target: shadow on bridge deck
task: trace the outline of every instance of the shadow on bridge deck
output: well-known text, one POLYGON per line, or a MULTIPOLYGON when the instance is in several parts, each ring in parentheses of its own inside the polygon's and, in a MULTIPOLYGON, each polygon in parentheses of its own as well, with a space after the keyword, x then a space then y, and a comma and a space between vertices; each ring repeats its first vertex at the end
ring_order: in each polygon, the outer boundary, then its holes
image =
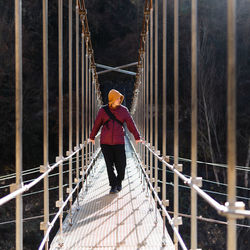
POLYGON ((136 160, 132 156, 132 150, 129 144, 126 143, 127 166, 125 178, 122 191, 117 194, 109 194, 109 186, 104 159, 101 155, 95 166, 94 175, 90 178, 91 180, 88 186, 88 191, 80 192, 79 205, 79 211, 76 210, 76 203, 74 204, 73 225, 69 225, 67 217, 63 227, 63 247, 59 248, 60 237, 60 233, 58 232, 51 244, 50 249, 118 249, 174 249, 173 243, 167 233, 167 245, 162 248, 162 235, 163 225, 162 218, 157 210, 158 224, 155 223, 155 212, 149 212, 150 203, 150 199, 146 197, 146 193, 143 190, 140 178, 139 171, 136 166, 136 160))

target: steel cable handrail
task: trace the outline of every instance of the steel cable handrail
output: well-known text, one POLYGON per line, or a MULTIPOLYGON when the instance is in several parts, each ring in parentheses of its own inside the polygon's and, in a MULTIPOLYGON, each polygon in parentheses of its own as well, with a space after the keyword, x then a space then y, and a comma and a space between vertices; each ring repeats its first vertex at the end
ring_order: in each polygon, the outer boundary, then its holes
POLYGON ((142 145, 143 145, 160 161, 164 164, 171 170, 179 176, 179 178, 183 180, 184 184, 186 184, 192 188, 204 199, 215 209, 216 209, 219 214, 223 214, 224 215, 229 214, 234 215, 245 216, 250 217, 250 210, 241 210, 237 209, 233 210, 229 208, 224 205, 219 204, 219 203, 207 194, 199 187, 196 184, 192 183, 192 178, 188 178, 177 170, 175 167, 167 162, 161 157, 149 146, 148 147, 148 143, 143 142, 142 145))
MULTIPOLYGON (((204 217, 201 215, 197 216, 198 221, 199 220, 208 222, 218 224, 226 225, 228 224, 227 222, 213 219, 204 217)), ((23 222, 26 222, 31 220, 43 218, 45 216, 43 215, 37 215, 39 216, 34 216, 25 218, 24 217, 23 222)), ((16 220, 10 220, 8 221, 0 222, 0 225, 11 224, 16 222, 16 220)), ((246 228, 250 228, 250 225, 238 224, 236 224, 236 226, 246 228)), ((184 217, 189 218, 192 216, 189 214, 180 213, 178 214, 184 217)), ((169 214, 173 214, 175 212, 171 211, 168 211, 169 214)), ((56 213, 52 213, 48 216, 56 215, 56 213)), ((64 211, 64 213, 68 213, 68 211, 64 211)))
MULTIPOLYGON (((36 167, 31 169, 25 170, 23 171, 22 176, 25 176, 30 174, 39 173, 40 171, 40 167, 36 167)), ((12 174, 4 175, 0 177, 0 181, 8 180, 11 179, 16 178, 16 177, 15 173, 12 174)), ((78 159, 77 158, 77 157, 72 157, 72 160, 78 159)), ((64 161, 63 165, 67 165, 69 163, 65 162, 64 161)), ((80 154, 79 159, 83 158, 82 157, 80 154)), ((73 163, 77 162, 76 161, 72 161, 72 164, 73 163)), ((90 155, 90 153, 87 154, 90 155)), ((54 164, 53 162, 52 164, 54 164)), ((1 186, 0 188, 1 190, 1 186)))
POLYGON ((14 198, 19 195, 27 191, 32 187, 42 180, 43 180, 45 176, 46 176, 53 170, 58 166, 63 163, 63 162, 68 160, 78 152, 81 150, 82 150, 85 145, 81 143, 80 147, 73 152, 68 156, 64 158, 64 157, 57 162, 51 166, 48 166, 48 170, 38 177, 33 181, 30 183, 26 185, 24 185, 8 195, 0 199, 0 206, 14 198))
MULTIPOLYGON (((152 184, 148 175, 142 167, 141 164, 139 165, 144 175, 149 186, 151 191, 153 192, 158 202, 158 203, 164 212, 174 232, 177 237, 182 248, 182 249, 186 250, 188 249, 185 244, 180 234, 176 228, 174 227, 174 223, 165 207, 162 202, 154 188, 152 184)), ((130 144, 133 149, 133 150, 138 161, 140 163, 141 161, 130 139, 129 140, 130 144)))
MULTIPOLYGON (((200 164, 205 164, 209 166, 221 167, 222 168, 227 168, 227 165, 222 163, 216 163, 208 162, 197 160, 196 162, 200 164)), ((36 167, 26 170, 23 171, 22 176, 23 176, 35 173, 40 171, 40 167, 36 167)), ((16 177, 15 173, 11 173, 13 174, 9 174, 0 176, 0 181, 1 181, 14 178, 16 177)), ((238 166, 237 164, 236 169, 236 170, 250 172, 250 168, 248 167, 242 166, 238 166)), ((191 162, 191 159, 180 157, 177 158, 181 161, 187 162, 191 162)), ((168 156, 173 159, 175 157, 173 156, 168 156)), ((72 159, 76 159, 76 157, 72 157, 72 159)), ((79 158, 83 157, 80 154, 79 158)))
MULTIPOLYGON (((25 197, 36 194, 41 193, 45 192, 43 191, 45 190, 38 190, 40 191, 36 191, 31 193, 24 194, 23 197, 25 197)), ((57 186, 55 187, 49 188, 48 190, 50 191, 55 190, 59 188, 59 186, 57 186)), ((65 184, 61 187, 68 187, 69 185, 70 184, 65 184)))
MULTIPOLYGON (((227 194, 214 191, 207 190, 203 190, 207 193, 209 193, 217 195, 226 196, 227 196, 227 194)), ((250 198, 240 196, 236 196, 236 198, 247 200, 249 200, 250 202, 250 198)), ((191 189, 189 186, 179 185, 179 187, 189 189, 191 189)), ((174 186, 174 183, 172 182, 166 182, 166 184, 170 186, 174 186)), ((158 183, 163 183, 162 181, 158 180, 158 183)))
MULTIPOLYGON (((40 168, 41 167, 36 167, 31 169, 25 170, 23 171, 22 176, 28 175, 34 173, 39 172, 40 168)), ((16 174, 14 173, 11 174, 3 175, 0 177, 0 181, 11 179, 15 178, 16 176, 16 174)))
MULTIPOLYGON (((202 221, 206 221, 208 222, 221 224, 225 225, 228 223, 224 221, 215 220, 210 218, 206 218, 201 215, 196 218, 202 221)), ((23 219, 24 222, 29 220, 42 218, 45 215, 37 215, 39 216, 34 216, 26 218, 23 219)), ((15 223, 15 220, 12 220, 8 221, 0 222, 0 225, 11 224, 11 223, 15 223)), ((184 217, 190 218, 191 216, 192 215, 181 213, 178 214, 184 217)), ((250 226, 242 224, 237 224, 238 227, 244 227, 249 228, 250 226)), ((180 185, 180 187, 187 188, 191 188, 189 187, 180 185)), ((50 189, 48 190, 52 190, 58 188, 58 186, 50 189)), ((168 182, 165 184, 172 185, 172 183, 170 182, 168 182)), ((58 213, 53 213, 49 216, 55 215, 58 213)), ((173 213, 172 211, 168 211, 169 214, 173 213)), ((162 183, 162 181, 158 180, 158 182, 162 183)), ((63 185, 65 186, 69 185, 67 184, 63 185)), ((42 190, 38 192, 42 192, 44 190, 42 190)), ((67 211, 64 211, 64 213, 67 213, 67 211)), ((167 171, 171 173, 173 172, 169 171, 167 171)), ((67 172, 69 171, 66 171, 63 173, 67 172)), ((150 178, 146 179, 149 180, 149 179, 150 178)), ((146 173, 145 174, 146 176, 146 173)), ((152 188, 152 185, 151 186, 152 188)))
MULTIPOLYGON (((207 179, 202 179, 203 182, 206 182, 219 185, 222 185, 227 187, 229 185, 226 183, 219 182, 213 181, 211 181, 207 179)), ((250 189, 250 188, 248 188, 240 186, 236 186, 236 189, 240 189, 249 191, 250 189)), ((173 172, 169 170, 166 170, 166 172, 173 174, 173 172)), ((163 169, 158 167, 159 172, 160 171, 163 171, 163 169)), ((185 175, 186 177, 190 177, 189 175, 185 175)), ((152 166, 153 169, 156 169, 154 168, 156 167, 152 166)))
MULTIPOLYGON (((206 179, 202 179, 202 182, 206 182, 219 185, 223 185, 227 187, 228 185, 229 184, 219 182, 211 181, 206 179)), ((204 190, 205 192, 214 194, 219 195, 227 196, 227 194, 219 192, 207 190, 204 190)), ((240 189, 249 191, 250 189, 250 188, 248 188, 240 186, 236 186, 237 189, 240 189)), ((236 196, 236 198, 247 200, 250 200, 250 198, 240 196, 236 196)), ((191 188, 186 186, 181 185, 178 186, 180 187, 187 188, 191 188)), ((168 182, 166 184, 174 186, 172 185, 175 185, 171 182, 168 182)), ((172 174, 173 174, 173 171, 167 170, 165 171, 172 174)), ((159 167, 158 168, 159 171, 163 171, 163 169, 159 167)), ((156 180, 160 183, 164 183, 162 181, 158 180, 156 180)), ((188 175, 183 175, 186 176, 188 178, 192 177, 188 175)), ((155 169, 154 165, 153 167, 152 165, 152 169, 155 169)))
MULTIPOLYGON (((69 195, 65 201, 64 201, 59 210, 54 218, 51 223, 49 223, 47 231, 39 247, 39 250, 42 250, 49 236, 50 232, 54 225, 56 221, 62 212, 64 208, 67 204, 70 199, 77 189, 84 178, 84 176, 80 179, 79 179, 75 187, 69 195)), ((99 149, 96 150, 96 154, 93 157, 91 161, 86 170, 86 174, 88 172, 94 163, 96 158, 98 157, 101 151, 101 150, 100 146, 99 149)))
MULTIPOLYGON (((201 161, 197 160, 196 162, 200 164, 205 164, 209 166, 213 166, 217 167, 228 168, 226 164, 218 163, 214 163, 201 161)), ((249 167, 241 166, 236 166, 236 170, 242 171, 246 171, 249 172, 250 170, 250 168, 249 167)), ((180 161, 191 162, 191 159, 184 158, 182 157, 178 157, 178 158, 180 161)), ((173 159, 175 157, 173 156, 168 156, 173 159)))
MULTIPOLYGON (((28 180, 22 182, 24 183, 29 183, 35 180, 37 178, 32 178, 34 179, 30 179, 28 180)), ((11 186, 11 184, 7 184, 9 185, 1 186, 0 185, 0 189, 2 189, 7 188, 11 186)), ((49 177, 53 177, 59 175, 59 173, 57 173, 49 175, 49 177)), ((63 171, 63 173, 69 173, 69 170, 65 170, 67 171, 63 171)), ((73 171, 77 169, 75 169, 75 168, 71 170, 73 171)))

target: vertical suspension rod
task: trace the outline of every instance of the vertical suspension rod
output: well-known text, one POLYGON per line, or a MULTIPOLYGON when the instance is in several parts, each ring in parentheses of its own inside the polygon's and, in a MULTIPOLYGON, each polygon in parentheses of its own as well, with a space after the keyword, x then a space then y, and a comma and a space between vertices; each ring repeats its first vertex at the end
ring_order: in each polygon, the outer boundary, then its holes
MULTIPOLYGON (((155 150, 158 150, 158 0, 155 0, 155 42, 154 47, 155 51, 154 58, 155 69, 154 90, 155 97, 154 104, 155 108, 154 112, 155 116, 154 122, 155 120, 154 129, 154 138, 155 150)), ((158 183, 158 161, 157 157, 154 157, 155 163, 155 172, 154 176, 155 180, 154 185, 155 190, 157 193, 158 183)), ((155 220, 157 223, 157 200, 155 196, 155 220)))
MULTIPOLYGON (((86 12, 85 7, 83 1, 80 6, 80 16, 82 28, 81 35, 81 78, 81 104, 81 126, 82 136, 81 134, 82 140, 82 144, 84 144, 85 136, 84 130, 85 128, 85 121, 84 123, 85 117, 84 118, 85 112, 85 101, 84 103, 85 94, 84 96, 85 90, 85 73, 86 75, 85 68, 85 30, 86 12)), ((84 184, 85 170, 84 162, 85 156, 85 148, 87 147, 84 147, 81 152, 82 156, 81 164, 82 182, 82 188, 84 188, 84 184)))
MULTIPOLYGON (((92 110, 91 115, 90 130, 93 127, 94 119, 95 103, 94 92, 95 94, 94 89, 95 84, 94 69, 92 72, 92 77, 91 86, 92 90, 91 101, 92 105, 91 103, 92 110)), ((94 152, 94 146, 95 145, 91 144, 92 150, 92 156, 94 152)))
MULTIPOLYGON (((147 26, 147 31, 146 48, 146 67, 147 71, 146 78, 146 141, 149 141, 149 33, 148 24, 147 26)), ((147 149, 146 151, 146 171, 148 171, 149 161, 149 153, 147 149)))
MULTIPOLYGON (((143 115, 142 119, 143 125, 143 139, 145 138, 146 128, 146 117, 145 112, 146 104, 145 106, 146 90, 146 59, 146 36, 144 36, 144 42, 143 40, 144 48, 143 65, 143 115)), ((146 150, 145 147, 142 147, 143 153, 143 161, 145 167, 145 154, 146 150)), ((146 26, 145 28, 145 34, 146 32, 146 26)))
MULTIPOLYGON (((86 91, 85 100, 85 130, 86 136, 84 137, 88 138, 88 93, 89 95, 88 86, 88 54, 89 46, 88 41, 89 43, 89 37, 85 37, 86 46, 85 63, 85 93, 86 91)), ((85 169, 87 169, 88 163, 88 159, 89 145, 87 145, 85 149, 85 169)), ((86 190, 87 188, 87 174, 86 176, 86 190)))
MULTIPOLYGON (((76 146, 78 149, 79 145, 79 3, 80 2, 76 1, 76 146)), ((78 182, 79 180, 79 150, 76 155, 76 177, 75 182, 78 182)), ((79 185, 77 188, 77 203, 79 207, 79 196, 78 198, 79 192, 79 185)))
MULTIPOLYGON (((192 178, 197 178, 197 0, 192 0, 191 26, 191 42, 192 64, 191 69, 192 67, 191 79, 192 83, 191 98, 192 98, 191 103, 191 125, 192 129, 191 136, 191 174, 192 178)), ((191 191, 191 249, 197 249, 197 196, 196 192, 193 188, 191 191)))
MULTIPOLYGON (((166 157, 166 148, 167 128, 166 124, 167 118, 167 83, 166 79, 167 63, 167 0, 163 0, 163 52, 163 70, 162 68, 163 76, 163 83, 162 108, 163 106, 162 113, 163 111, 162 120, 162 155, 166 157)), ((166 166, 167 165, 163 164, 162 181, 163 181, 162 188, 162 197, 163 203, 165 206, 166 202, 166 166)), ((166 216, 164 212, 162 213, 163 219, 163 241, 165 245, 166 237, 166 216)))
MULTIPOLYGON (((84 130, 84 89, 85 71, 85 61, 85 48, 84 31, 84 18, 85 17, 81 16, 82 28, 81 37, 81 41, 82 51, 81 49, 82 67, 81 71, 82 81, 81 98, 82 98, 81 105, 81 118, 82 138, 82 144, 84 144, 85 137, 84 130)), ((83 147, 81 152, 82 154, 82 158, 81 165, 82 175, 84 175, 84 149, 83 147)), ((83 183, 84 179, 82 177, 82 186, 83 188, 83 183)))
MULTIPOLYGON (((49 130, 48 121, 48 109, 49 111, 48 102, 48 0, 43 0, 43 162, 44 170, 48 170, 49 160, 49 156, 48 158, 49 150, 48 135, 49 130)), ((48 176, 47 174, 44 178, 44 225, 43 229, 44 231, 44 235, 46 235, 47 230, 47 226, 49 222, 49 181, 48 176)), ((45 249, 47 250, 48 248, 48 243, 49 239, 47 239, 45 245, 45 249)))
MULTIPOLYGON (((150 143, 153 144, 153 3, 151 4, 150 15, 150 143)), ((150 180, 152 184, 153 172, 153 157, 150 151, 150 180)), ((152 0, 151 1, 152 3, 152 0)))
MULTIPOLYGON (((179 147, 179 127, 178 122, 179 114, 178 116, 179 109, 178 105, 179 105, 178 95, 179 83, 178 75, 179 71, 179 39, 179 32, 178 28, 179 24, 179 17, 178 19, 179 11, 179 0, 175 0, 174 5, 174 163, 175 167, 178 166, 178 157, 179 151, 178 153, 179 147)), ((178 217, 179 202, 178 187, 178 177, 176 173, 174 175, 174 218, 178 217)), ((178 238, 174 234, 174 239, 175 249, 178 249, 178 238)), ((176 225, 176 229, 178 230, 178 225, 176 225)))
MULTIPOLYGON (((235 208, 236 198, 235 200, 236 190, 235 188, 236 184, 236 172, 235 168, 236 164, 236 0, 228 0, 227 19, 228 17, 227 24, 227 44, 228 55, 227 64, 227 73, 228 77, 227 88, 227 147, 228 177, 228 197, 229 207, 235 208)), ((228 215, 227 238, 227 249, 234 250, 237 248, 236 225, 236 219, 228 215)))
MULTIPOLYGON (((58 51, 59 59, 58 57, 59 63, 59 113, 59 158, 63 158, 63 2, 62 0, 58 0, 58 51)), ((59 203, 61 204, 63 200, 63 166, 61 163, 59 166, 59 203)), ((63 215, 61 212, 60 217, 60 232, 61 238, 63 233, 62 226, 63 215)), ((59 206, 60 209, 60 205, 59 206)))
MULTIPOLYGON (((23 169, 22 162, 22 134, 23 112, 22 89, 22 83, 23 85, 22 78, 22 0, 15 0, 15 85, 16 91, 15 98, 16 132, 16 188, 21 187, 22 181, 22 167, 23 169)), ((23 218, 23 202, 22 195, 18 195, 16 198, 16 249, 19 250, 23 249, 23 226, 22 222, 23 218)))
MULTIPOLYGON (((68 19, 69 25, 69 152, 72 152, 72 0, 69 0, 69 15, 68 19)), ((72 191, 72 158, 70 158, 69 163, 69 191, 68 193, 72 191)), ((70 199, 70 211, 69 209, 70 217, 70 223, 72 223, 72 196, 70 199)))
MULTIPOLYGON (((91 109, 92 111, 91 106, 91 82, 92 78, 91 69, 91 57, 89 57, 89 64, 88 71, 89 75, 88 80, 88 91, 89 89, 88 98, 88 126, 87 131, 88 129, 88 134, 89 136, 89 132, 91 128, 90 129, 91 123, 91 109)), ((92 143, 90 143, 88 144, 89 148, 89 161, 90 163, 91 151, 92 147, 92 143)), ((93 56, 93 54, 90 55, 93 56)))
MULTIPOLYGON (((91 100, 90 104, 91 108, 91 113, 89 129, 89 134, 90 134, 92 126, 93 126, 93 122, 94 110, 94 82, 95 77, 94 76, 94 66, 92 63, 91 72, 91 80, 90 84, 91 88, 91 100)), ((94 146, 91 142, 91 157, 93 157, 94 151, 94 146)))

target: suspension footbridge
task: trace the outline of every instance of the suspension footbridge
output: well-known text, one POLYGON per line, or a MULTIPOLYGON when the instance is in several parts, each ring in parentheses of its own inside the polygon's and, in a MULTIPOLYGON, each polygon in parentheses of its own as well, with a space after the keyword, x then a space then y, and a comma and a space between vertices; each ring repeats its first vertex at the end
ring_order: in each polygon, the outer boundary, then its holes
POLYGON ((183 174, 184 161, 179 156, 179 109, 179 33, 179 0, 174 0, 174 80, 173 84, 174 94, 173 140, 174 156, 167 155, 166 131, 167 121, 167 88, 166 65, 167 59, 167 40, 166 35, 167 13, 167 0, 145 0, 138 58, 138 62, 116 67, 106 66, 95 62, 86 8, 83 0, 67 2, 68 14, 68 61, 64 61, 63 40, 64 27, 63 23, 64 1, 58 0, 58 154, 54 163, 49 163, 49 107, 48 56, 49 52, 48 41, 48 0, 43 0, 43 68, 43 157, 44 161, 38 169, 39 177, 24 183, 23 159, 23 122, 22 90, 24 85, 22 70, 22 0, 15 0, 15 32, 16 126, 16 182, 10 185, 10 192, 0 199, 0 206, 6 206, 11 200, 16 199, 15 237, 17 250, 24 249, 23 240, 23 197, 39 183, 43 182, 43 220, 39 225, 44 234, 38 249, 199 249, 198 226, 198 219, 214 223, 218 221, 198 217, 198 196, 213 210, 223 217, 227 230, 227 249, 237 250, 237 219, 250 218, 250 210, 246 210, 244 202, 249 198, 236 196, 236 182, 237 170, 247 170, 236 166, 236 35, 235 31, 236 15, 235 0, 227 0, 228 12, 227 67, 228 71, 227 80, 228 101, 227 106, 227 147, 228 153, 227 164, 217 167, 225 167, 227 171, 227 202, 223 205, 213 197, 209 191, 202 188, 203 182, 208 181, 197 175, 199 163, 197 159, 197 110, 198 106, 197 87, 198 62, 197 33, 197 0, 192 0, 191 17, 191 107, 191 159, 186 161, 190 167, 190 174, 183 174), (98 110, 103 103, 98 75, 113 71, 135 76, 135 80, 132 103, 130 111, 134 118, 143 139, 143 143, 136 144, 126 130, 126 144, 127 166, 123 188, 118 194, 109 194, 105 165, 101 152, 98 134, 95 145, 89 144, 88 139, 98 110), (58 199, 54 204, 58 211, 51 220, 50 211, 49 178, 54 171, 58 171, 58 199), (188 215, 180 213, 180 189, 184 186, 190 189, 188 215), (63 66, 66 62, 68 66, 68 106, 64 107, 63 66), (160 65, 158 56, 159 46, 159 15, 162 21, 162 60, 160 65), (68 138, 63 137, 65 122, 63 111, 66 107, 68 111, 68 138), (185 216, 189 218, 189 232, 180 233, 185 216), (159 67, 162 67, 162 93, 159 93, 159 67), (162 95, 161 106, 163 116, 158 120, 159 107, 158 95, 162 95), (122 68, 136 65, 136 72, 128 71, 122 68), (169 184, 174 192, 170 198, 167 194, 169 184), (52 240, 50 235, 57 225, 58 231, 52 240), (167 173, 171 173, 173 181, 168 181, 167 173), (73 108, 75 104, 75 122, 73 125, 73 108), (73 13, 75 13, 75 28, 73 29, 73 13), (97 67, 105 68, 105 71, 97 71, 97 67), (67 167, 67 180, 64 173, 65 166, 67 167), (73 48, 73 37, 75 41, 75 52, 73 48), (73 52, 75 53, 75 62, 73 65, 73 52), (189 247, 184 238, 191 242, 189 247), (158 134, 163 136, 159 142, 158 134), (73 87, 76 91, 73 99, 73 87), (65 144, 69 148, 64 152, 65 144))

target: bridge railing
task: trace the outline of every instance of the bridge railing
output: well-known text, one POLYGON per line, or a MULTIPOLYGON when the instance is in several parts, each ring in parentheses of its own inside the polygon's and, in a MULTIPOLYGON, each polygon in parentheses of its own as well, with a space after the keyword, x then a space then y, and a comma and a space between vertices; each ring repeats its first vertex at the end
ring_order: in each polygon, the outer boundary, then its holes
MULTIPOLYGON (((174 1, 173 14, 174 29, 173 34, 174 38, 173 53, 174 57, 173 70, 174 79, 173 84, 174 110, 173 111, 174 117, 173 121, 174 133, 174 163, 170 165, 166 150, 167 144, 167 86, 173 83, 167 82, 167 62, 168 58, 167 49, 167 21, 169 21, 167 13, 167 0, 160 1, 156 0, 145 0, 144 17, 142 27, 136 78, 132 108, 132 112, 146 142, 139 148, 139 152, 138 160, 143 167, 144 174, 149 176, 146 179, 150 181, 149 187, 153 194, 159 192, 158 164, 162 164, 162 198, 159 202, 161 207, 170 205, 166 195, 166 168, 169 168, 174 174, 174 215, 172 221, 176 232, 182 223, 181 217, 179 215, 179 178, 192 189, 190 199, 191 209, 191 249, 197 249, 198 238, 197 235, 197 194, 201 197, 220 214, 227 218, 227 249, 231 249, 236 250, 237 243, 236 224, 236 218, 250 217, 250 211, 245 209, 245 203, 236 201, 236 105, 236 35, 235 31, 236 13, 236 0, 227 0, 227 31, 228 35, 227 40, 227 69, 228 73, 227 78, 227 146, 228 202, 224 205, 222 205, 202 190, 202 178, 197 176, 197 135, 198 127, 197 116, 198 102, 197 91, 198 61, 199 57, 197 45, 198 43, 198 33, 197 28, 198 14, 197 0, 191 0, 191 87, 190 91, 191 95, 191 146, 191 175, 189 179, 181 173, 183 166, 179 162, 179 111, 179 60, 179 0, 174 1), (161 38, 162 42, 162 60, 161 64, 158 57, 159 49, 159 30, 162 30, 161 38), (159 114, 159 96, 161 96, 160 104, 162 108, 162 125, 158 122, 159 114), (162 65, 162 79, 159 79, 159 64, 162 65), (159 132, 162 135, 160 143, 158 137, 159 132), (159 20, 162 20, 162 26, 159 25, 159 20), (162 154, 159 150, 161 144, 162 148, 162 154), (163 93, 158 93, 160 88, 163 93), (158 10, 162 10, 161 16, 158 10)), ((174 241, 177 250, 180 236, 175 232, 174 241)), ((162 216, 165 222, 166 214, 164 208, 162 216)))
POLYGON ((58 104, 58 112, 59 120, 58 135, 59 155, 56 159, 56 163, 49 165, 49 104, 48 50, 48 0, 43 0, 42 16, 43 36, 43 70, 43 142, 44 160, 43 164, 40 168, 41 175, 30 183, 24 185, 23 178, 23 163, 22 159, 23 153, 23 130, 22 126, 23 122, 23 95, 22 91, 23 85, 22 62, 22 0, 15 0, 15 53, 16 99, 16 182, 10 187, 10 194, 0 199, 0 206, 15 198, 16 200, 16 250, 23 249, 23 199, 22 194, 30 189, 42 180, 44 181, 44 221, 40 224, 40 228, 44 231, 44 238, 39 249, 48 249, 49 233, 59 216, 60 222, 60 231, 62 235, 63 210, 69 202, 69 212, 71 215, 71 210, 74 191, 78 194, 80 185, 86 183, 88 174, 100 152, 100 148, 98 143, 94 146, 87 141, 97 111, 102 102, 101 94, 96 69, 85 4, 83 0, 68 0, 68 61, 66 62, 63 56, 65 51, 63 48, 63 22, 64 18, 63 13, 64 1, 58 0, 58 85, 59 89, 58 104), (64 63, 68 65, 68 76, 69 102, 67 108, 68 111, 69 147, 65 157, 63 150, 63 128, 64 124, 63 113, 63 80, 64 63), (50 224, 49 217, 49 173, 58 167, 59 171, 59 199, 55 204, 58 208, 58 212, 50 224), (67 190, 68 195, 66 199, 63 194, 63 163, 67 162, 69 167, 69 187, 67 190), (75 106, 76 110, 75 119, 75 127, 73 127, 73 74, 75 74, 75 106), (72 164, 72 158, 76 157, 76 177, 73 181, 72 164), (73 69, 73 37, 75 37, 75 66, 73 69), (73 29, 73 1, 75 8, 75 29, 73 29), (76 144, 73 149, 73 133, 74 129, 76 136, 76 144), (82 154, 81 161, 79 155, 82 154), (81 33, 81 39, 78 37, 81 33))

